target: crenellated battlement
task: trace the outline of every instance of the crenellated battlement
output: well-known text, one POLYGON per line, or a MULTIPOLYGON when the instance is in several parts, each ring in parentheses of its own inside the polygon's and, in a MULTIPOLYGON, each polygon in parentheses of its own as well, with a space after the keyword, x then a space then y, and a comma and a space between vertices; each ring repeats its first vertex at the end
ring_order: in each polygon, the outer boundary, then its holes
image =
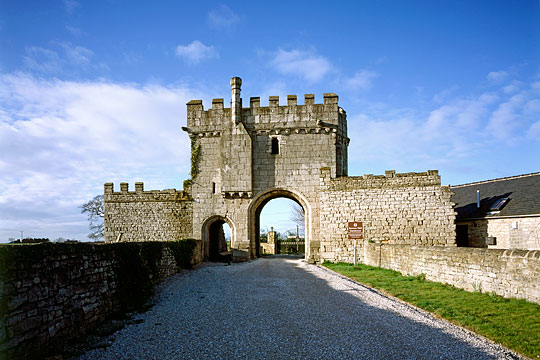
MULTIPOLYGON (((441 183, 441 179, 437 170, 429 170, 426 172, 414 173, 416 172, 402 173, 396 173, 395 170, 387 170, 384 175, 380 175, 366 174, 362 176, 352 176, 331 178, 330 168, 320 168, 320 181, 321 189, 332 190, 352 190, 359 189, 382 188, 417 187, 430 187, 428 186, 440 187, 441 183)), ((448 185, 441 188, 449 189, 448 185)))
MULTIPOLYGON (((304 105, 298 104, 296 95, 287 95, 287 105, 280 105, 280 96, 269 96, 269 106, 260 107, 260 97, 250 97, 250 107, 239 109, 239 114, 235 123, 242 122, 247 130, 258 135, 263 134, 267 131, 273 134, 306 133, 335 133, 345 137, 347 132, 346 113, 338 104, 338 95, 331 93, 324 93, 322 103, 315 103, 315 94, 304 94, 304 105)), ((229 128, 233 117, 232 107, 225 108, 223 98, 212 99, 212 107, 206 111, 201 100, 193 100, 187 103, 187 127, 183 128, 190 136, 209 137, 221 136, 224 131, 229 128)))
MULTIPOLYGON (((315 104, 315 94, 304 94, 304 105, 297 104, 297 95, 287 95, 287 104, 282 107, 289 106, 323 105, 338 104, 338 95, 334 93, 323 93, 323 104, 315 104)), ((260 109, 279 107, 279 96, 269 96, 269 106, 265 107, 260 107, 260 97, 250 97, 250 108, 243 108, 243 110, 258 108, 262 108, 260 109)), ((188 108, 188 117, 190 112, 192 112, 194 117, 198 116, 197 111, 204 111, 203 100, 191 100, 186 104, 188 108)), ((212 107, 208 110, 230 110, 232 108, 224 108, 224 98, 216 98, 212 100, 212 107)))
POLYGON ((144 182, 135 182, 135 191, 129 191, 129 183, 120 183, 120 192, 114 192, 114 183, 104 183, 104 194, 106 203, 117 202, 167 202, 190 201, 192 200, 189 193, 186 191, 181 191, 174 189, 158 190, 144 191, 144 182))

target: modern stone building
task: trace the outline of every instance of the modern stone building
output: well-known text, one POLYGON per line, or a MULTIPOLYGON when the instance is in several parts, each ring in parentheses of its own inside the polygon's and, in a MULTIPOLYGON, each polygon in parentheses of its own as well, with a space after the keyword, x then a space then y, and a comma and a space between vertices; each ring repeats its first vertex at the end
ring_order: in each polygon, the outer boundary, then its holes
POLYGON ((540 173, 528 174, 461 185, 450 187, 454 194, 451 201, 455 202, 457 235, 457 242, 458 246, 478 247, 500 249, 515 249, 540 250, 540 173))
POLYGON ((298 104, 297 95, 288 95, 286 105, 280 105, 278 96, 270 96, 268 107, 260 107, 260 97, 250 97, 249 107, 244 107, 240 96, 242 80, 236 77, 231 79, 231 107, 225 108, 223 99, 213 99, 211 109, 205 110, 201 100, 190 101, 187 105, 187 126, 182 128, 191 139, 191 180, 184 182, 184 190, 144 191, 142 183, 135 183, 135 192, 130 192, 126 183, 121 184, 120 192, 115 192, 112 183, 105 184, 105 241, 172 240, 187 237, 201 239, 203 256, 210 259, 223 248, 220 239, 221 227, 225 222, 231 227, 231 243, 236 259, 260 257, 259 216, 266 202, 278 197, 287 197, 301 205, 305 213, 306 258, 313 262, 324 259, 350 261, 353 253, 353 242, 347 237, 347 221, 359 221, 365 224, 365 241, 387 244, 432 245, 455 246, 455 227, 450 188, 440 185, 440 178, 436 170, 419 173, 398 174, 388 170, 384 176, 347 177, 348 138, 346 113, 338 104, 338 95, 331 93, 324 94, 322 103, 315 103, 314 94, 304 95, 303 104, 298 104))

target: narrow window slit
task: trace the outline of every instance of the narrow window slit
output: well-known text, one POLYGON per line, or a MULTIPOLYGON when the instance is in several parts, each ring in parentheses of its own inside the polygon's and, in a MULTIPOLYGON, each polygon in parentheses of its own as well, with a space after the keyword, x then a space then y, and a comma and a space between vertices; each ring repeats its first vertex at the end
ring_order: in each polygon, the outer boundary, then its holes
POLYGON ((271 145, 271 154, 279 154, 279 140, 276 138, 272 138, 271 145))

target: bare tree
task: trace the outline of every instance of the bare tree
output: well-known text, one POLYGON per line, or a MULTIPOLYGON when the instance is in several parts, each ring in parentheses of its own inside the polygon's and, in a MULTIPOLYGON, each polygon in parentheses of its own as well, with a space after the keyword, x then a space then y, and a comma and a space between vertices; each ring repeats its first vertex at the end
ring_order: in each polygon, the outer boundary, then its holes
POLYGON ((303 233, 304 227, 305 215, 304 210, 302 206, 295 202, 293 202, 290 207, 290 220, 299 226, 299 228, 303 233))
POLYGON ((88 234, 88 238, 95 240, 103 239, 104 235, 104 225, 103 221, 104 215, 104 195, 98 195, 91 200, 84 204, 80 206, 82 214, 86 214, 90 223, 89 225, 90 233, 88 234))

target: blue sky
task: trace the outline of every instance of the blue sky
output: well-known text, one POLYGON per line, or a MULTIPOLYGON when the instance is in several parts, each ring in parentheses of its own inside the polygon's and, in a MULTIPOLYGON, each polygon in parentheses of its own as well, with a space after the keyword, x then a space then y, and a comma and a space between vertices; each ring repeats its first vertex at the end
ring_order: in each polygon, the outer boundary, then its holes
POLYGON ((85 238, 88 223, 76 207, 103 191, 103 182, 144 181, 147 189, 180 188, 189 171, 188 137, 179 129, 186 123, 186 101, 202 98, 208 109, 212 98, 230 99, 229 77, 239 76, 243 78, 242 97, 261 96, 262 106, 270 95, 279 95, 283 105, 287 94, 314 93, 319 103, 324 92, 336 92, 349 118, 349 175, 382 174, 387 168, 403 172, 439 169, 443 184, 456 184, 540 171, 540 4, 538 0, 412 1, 283 2, 77 1, 0 1, 0 241, 19 236, 22 229, 27 236, 85 238))

